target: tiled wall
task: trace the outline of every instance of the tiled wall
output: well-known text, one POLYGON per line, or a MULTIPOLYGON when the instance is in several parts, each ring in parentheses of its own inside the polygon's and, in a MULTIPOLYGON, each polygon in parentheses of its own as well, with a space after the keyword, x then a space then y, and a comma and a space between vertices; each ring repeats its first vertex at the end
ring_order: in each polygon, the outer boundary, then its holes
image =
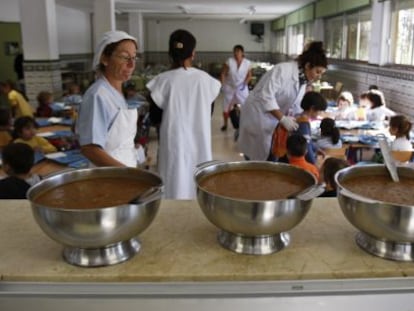
POLYGON ((371 65, 352 63, 348 63, 337 61, 330 61, 329 67, 323 78, 328 81, 333 85, 338 81, 342 82, 345 90, 351 91, 356 99, 362 93, 368 90, 369 85, 373 84, 377 85, 384 94, 387 102, 387 106, 395 111, 407 115, 414 120, 414 70, 399 69, 375 66, 371 65))
POLYGON ((24 61, 25 83, 25 87, 26 93, 32 106, 37 107, 37 102, 36 98, 39 92, 45 90, 53 92, 57 98, 61 96, 62 90, 62 83, 60 66, 60 62, 58 60, 54 61, 47 60, 43 61, 24 61))

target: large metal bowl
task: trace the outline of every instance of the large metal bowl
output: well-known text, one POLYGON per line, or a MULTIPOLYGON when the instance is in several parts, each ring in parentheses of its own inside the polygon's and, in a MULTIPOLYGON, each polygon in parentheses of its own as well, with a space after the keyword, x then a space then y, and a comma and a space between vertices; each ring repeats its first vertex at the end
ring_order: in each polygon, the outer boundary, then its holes
POLYGON ((238 253, 253 254, 259 255, 272 253, 280 250, 289 244, 290 238, 287 232, 300 223, 308 212, 312 202, 312 198, 302 199, 295 198, 282 200, 263 200, 265 201, 236 199, 219 195, 208 191, 200 186, 200 181, 204 178, 218 173, 239 170, 256 170, 271 171, 292 176, 305 181, 307 185, 304 191, 315 188, 317 182, 316 177, 304 170, 287 164, 258 161, 242 161, 240 162, 214 162, 201 167, 196 171, 194 176, 197 186, 197 198, 202 211, 209 221, 219 228, 218 241, 224 247, 238 253))
MULTIPOLYGON (((340 170, 335 176, 335 180, 338 188, 337 195, 340 207, 343 213, 350 223, 360 231, 356 236, 356 242, 361 248, 370 253, 380 257, 394 260, 407 261, 412 261, 414 253, 413 242, 414 244, 414 206, 393 204, 388 202, 373 200, 354 193, 350 191, 343 186, 343 182, 355 176, 361 177, 366 176, 390 176, 385 166, 381 165, 368 165, 366 166, 354 166, 340 170)), ((400 177, 414 178, 414 168, 401 166, 397 168, 398 173, 400 177)))
POLYGON ((132 168, 102 167, 104 168, 91 168, 66 172, 47 178, 36 185, 29 190, 27 196, 31 203, 33 215, 42 230, 52 239, 64 245, 63 256, 66 261, 72 264, 82 266, 103 266, 117 263, 127 260, 140 250, 140 243, 136 236, 148 227, 156 216, 163 191, 163 183, 160 177, 148 171, 132 168), (90 179, 96 179, 96 184, 99 188, 99 178, 109 178, 142 180, 154 187, 150 194, 137 204, 125 204, 117 206, 88 209, 58 208, 41 205, 33 201, 36 196, 58 186, 72 182, 90 179))

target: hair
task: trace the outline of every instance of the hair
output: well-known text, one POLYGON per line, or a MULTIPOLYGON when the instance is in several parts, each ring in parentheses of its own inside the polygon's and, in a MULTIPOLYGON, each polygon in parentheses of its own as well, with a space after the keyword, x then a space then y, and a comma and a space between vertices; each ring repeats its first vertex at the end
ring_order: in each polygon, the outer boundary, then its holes
POLYGON ((371 90, 379 90, 378 86, 374 84, 371 85, 370 84, 368 89, 371 90))
MULTIPOLYGON (((101 54, 101 58, 103 56, 110 57, 114 52, 119 44, 125 41, 130 41, 134 42, 135 46, 137 46, 137 43, 134 41, 130 39, 125 39, 109 44, 106 46, 105 47, 101 54)), ((98 70, 102 73, 105 72, 106 66, 100 61, 98 66, 98 70)))
POLYGON ((317 66, 327 68, 328 64, 327 57, 324 49, 323 48, 323 43, 320 41, 312 41, 306 46, 305 47, 302 53, 296 59, 298 63, 300 68, 304 68, 307 63, 312 68, 317 66))
POLYGON ((345 160, 337 158, 330 157, 325 160, 322 165, 320 170, 321 170, 324 182, 328 184, 334 189, 336 190, 335 175, 338 171, 344 168, 349 166, 349 165, 345 160))
POLYGON ((24 116, 16 119, 14 123, 13 138, 15 139, 20 137, 22 132, 24 128, 31 126, 33 126, 38 129, 38 125, 33 117, 28 116, 24 116))
POLYGON ((292 156, 300 157, 305 155, 307 151, 307 143, 306 139, 303 135, 297 134, 293 134, 287 138, 287 144, 286 142, 287 150, 288 154, 292 156))
POLYGON ((332 144, 334 144, 334 145, 338 143, 340 139, 340 132, 338 128, 336 127, 335 120, 330 118, 323 118, 320 124, 321 134, 321 136, 326 136, 331 138, 332 144))
POLYGON ((244 48, 243 46, 238 44, 239 45, 235 45, 233 48, 233 52, 237 52, 235 51, 240 50, 243 54, 244 52, 244 48))
POLYGON ((4 108, 0 108, 0 127, 4 127, 12 125, 11 124, 11 113, 10 109, 4 108))
POLYGON ((403 115, 401 115, 391 116, 389 124, 390 128, 394 128, 397 130, 396 137, 404 137, 404 136, 408 139, 410 139, 409 133, 410 133, 412 127, 412 123, 408 120, 408 118, 403 115))
POLYGON ((351 93, 347 91, 342 91, 344 92, 341 92, 337 100, 337 101, 342 100, 346 101, 351 105, 353 105, 354 101, 352 93, 351 93))
POLYGON ((170 35, 169 42, 169 52, 168 52, 172 62, 172 67, 175 68, 183 67, 185 60, 192 56, 194 50, 196 45, 196 40, 194 36, 189 32, 185 30, 180 29, 175 31, 170 35))
POLYGON ((22 143, 12 143, 6 146, 5 146, 2 152, 2 157, 3 163, 8 165, 11 169, 14 174, 25 174, 29 173, 34 163, 34 151, 29 145, 22 143))
POLYGON ((327 104, 326 100, 320 93, 312 91, 306 93, 305 94, 301 102, 301 107, 303 110, 308 111, 312 109, 315 111, 322 111, 326 110, 327 106, 327 104))
POLYGON ((53 94, 51 92, 47 91, 41 91, 37 96, 37 100, 40 106, 41 105, 46 105, 50 103, 49 100, 52 99, 53 101, 53 94))
POLYGON ((371 91, 372 92, 369 92, 365 93, 364 97, 361 96, 361 98, 365 98, 369 100, 371 103, 372 104, 371 109, 377 108, 384 105, 383 101, 380 95, 371 91))

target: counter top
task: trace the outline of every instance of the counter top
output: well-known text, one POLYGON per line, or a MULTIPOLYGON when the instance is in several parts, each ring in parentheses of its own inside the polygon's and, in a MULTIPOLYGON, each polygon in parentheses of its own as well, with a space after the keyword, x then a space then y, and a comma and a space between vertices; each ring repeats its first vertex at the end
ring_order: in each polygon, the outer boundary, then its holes
POLYGON ((131 259, 123 263, 107 267, 93 268, 83 268, 70 265, 64 262, 61 255, 62 246, 47 237, 36 224, 31 212, 30 203, 24 200, 1 201, 0 214, 0 281, 55 282, 166 282, 189 281, 252 281, 297 280, 399 277, 414 276, 414 263, 395 262, 375 257, 360 249, 354 241, 355 230, 344 217, 335 198, 321 198, 315 200, 305 220, 291 231, 291 243, 287 248, 271 255, 260 256, 236 254, 221 247, 216 240, 217 228, 206 219, 196 201, 162 201, 158 215, 148 229, 140 235, 142 246, 141 251, 131 259))

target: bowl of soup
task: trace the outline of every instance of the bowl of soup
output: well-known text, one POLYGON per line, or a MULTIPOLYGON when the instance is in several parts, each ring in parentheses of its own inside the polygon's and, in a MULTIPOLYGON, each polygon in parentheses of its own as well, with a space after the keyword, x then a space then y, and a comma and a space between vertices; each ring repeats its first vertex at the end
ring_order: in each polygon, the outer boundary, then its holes
POLYGON ((239 162, 213 162, 202 166, 196 171, 194 176, 197 186, 197 199, 202 211, 209 221, 220 229, 217 237, 220 244, 224 247, 238 253, 259 255, 268 254, 279 251, 288 245, 290 241, 289 231, 301 222, 311 207, 313 196, 305 199, 299 199, 297 195, 308 192, 317 186, 317 180, 313 175, 303 169, 286 164, 261 161, 241 161, 239 162))
POLYGON ((161 178, 152 172, 135 168, 102 167, 69 171, 46 178, 28 190, 27 196, 31 203, 32 212, 36 221, 42 230, 51 238, 64 246, 63 256, 66 261, 72 264, 82 266, 102 266, 114 264, 127 260, 139 251, 141 244, 137 236, 149 226, 154 219, 158 211, 164 187, 161 178))
POLYGON ((366 251, 377 256, 388 259, 404 261, 413 261, 414 248, 414 169, 407 166, 399 166, 397 169, 400 181, 396 183, 392 180, 388 171, 384 165, 368 165, 364 166, 353 166, 340 171, 334 176, 337 184, 337 196, 341 210, 350 223, 359 230, 355 239, 357 244, 366 251))

